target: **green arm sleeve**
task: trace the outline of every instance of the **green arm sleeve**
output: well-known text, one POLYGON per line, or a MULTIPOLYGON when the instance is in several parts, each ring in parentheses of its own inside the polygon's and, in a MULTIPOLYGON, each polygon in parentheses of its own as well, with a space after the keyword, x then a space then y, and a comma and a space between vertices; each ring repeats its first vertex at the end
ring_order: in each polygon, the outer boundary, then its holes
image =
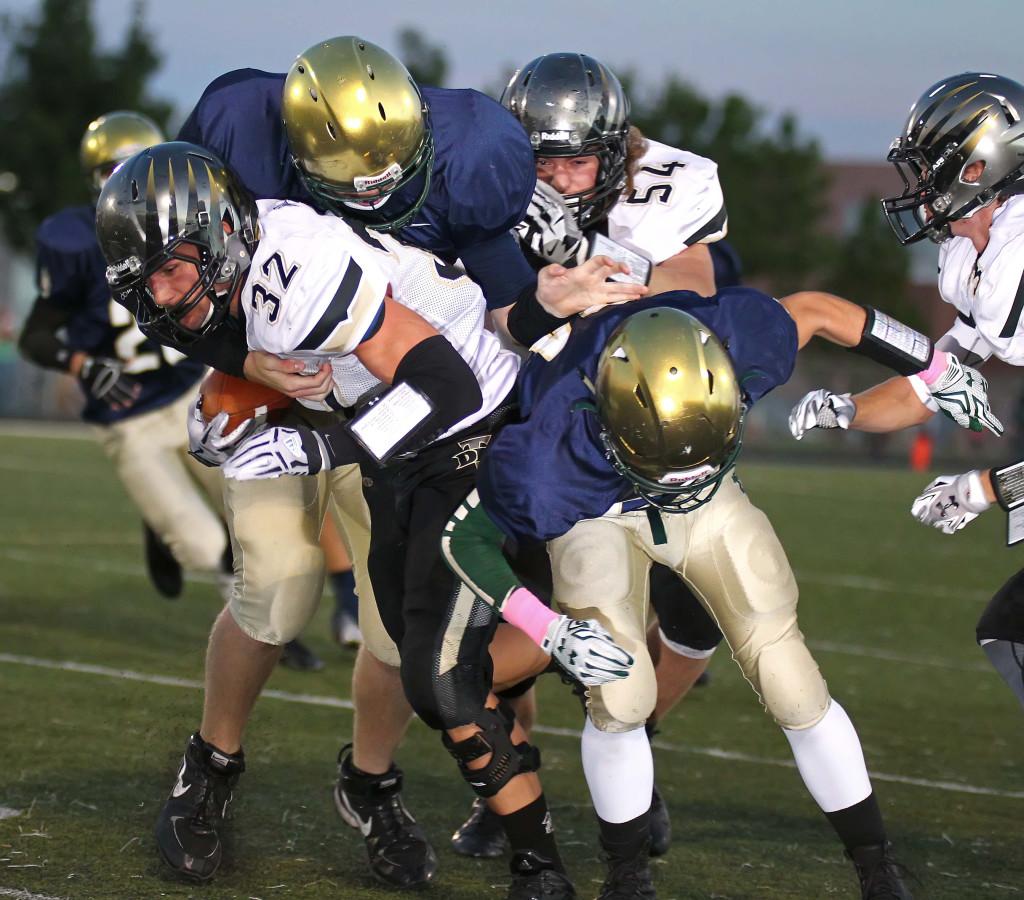
POLYGON ((480 503, 478 493, 474 490, 456 511, 447 524, 441 541, 443 554, 449 567, 475 594, 500 612, 502 605, 510 593, 521 585, 501 552, 505 536, 487 515, 480 503))

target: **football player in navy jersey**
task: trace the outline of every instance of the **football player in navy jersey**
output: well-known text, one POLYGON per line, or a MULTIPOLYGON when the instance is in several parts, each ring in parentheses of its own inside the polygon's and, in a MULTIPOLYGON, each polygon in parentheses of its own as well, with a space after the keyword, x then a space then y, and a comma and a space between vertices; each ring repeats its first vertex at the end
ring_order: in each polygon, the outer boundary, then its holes
MULTIPOLYGON (((533 154, 519 126, 498 104, 477 92, 418 88, 395 57, 359 38, 345 37, 322 42, 298 57, 287 75, 243 70, 224 75, 209 86, 178 135, 220 154, 257 198, 278 197, 301 199, 437 253, 449 263, 458 257, 482 287, 493 315, 500 323, 513 303, 533 313, 543 309, 536 300, 537 280, 508 231, 522 216, 534 187, 533 154)), ((342 774, 336 795, 339 812, 353 828, 360 824, 351 809, 357 805, 364 818, 373 814, 366 804, 377 804, 376 820, 392 828, 386 836, 366 836, 372 870, 387 882, 404 887, 425 883, 437 867, 432 848, 402 817, 386 814, 401 797, 393 759, 410 715, 394 660, 384 661, 373 653, 373 635, 364 632, 366 643, 357 658, 352 689, 356 708, 352 753, 341 756, 342 774)), ((330 388, 331 369, 323 365, 315 376, 301 376, 302 363, 249 350, 227 324, 189 350, 218 368, 271 384, 300 399, 321 399, 330 388)), ((360 617, 375 602, 372 582, 365 577, 370 544, 366 528, 370 513, 359 494, 347 492, 334 498, 343 513, 360 596, 360 617)), ((606 283, 604 266, 599 260, 564 277, 566 293, 578 302, 558 311, 566 315, 593 304, 638 296, 636 285, 606 283)), ((229 493, 254 498, 271 491, 282 508, 304 503, 300 477, 272 483, 229 481, 229 493)), ((310 542, 306 534, 275 535, 276 547, 250 553, 250 558, 279 553, 282 541, 297 554, 310 542)), ((261 521, 268 509, 266 502, 232 502, 236 523, 249 510, 261 521)), ((383 479, 376 478, 370 496, 381 511, 394 505, 383 479)), ((317 585, 280 585, 300 603, 317 585)), ((254 524, 245 531, 255 539, 265 532, 254 524)), ((264 589, 247 579, 244 586, 255 595, 264 589)), ((375 554, 388 577, 385 551, 375 554)), ((219 627, 232 630, 230 616, 219 627)), ((383 514, 376 529, 383 534, 383 514)))
MULTIPOLYGON (((569 615, 598 619, 635 660, 625 678, 588 688, 582 755, 609 869, 600 898, 651 898, 655 895, 647 862, 653 767, 644 723, 655 702, 655 677, 645 642, 648 570, 653 561, 672 568, 713 612, 745 676, 788 739, 805 784, 839 835, 859 874, 863 898, 910 898, 894 861, 854 726, 828 690, 803 641, 796 618, 797 589, 785 555, 764 514, 751 505, 734 473, 746 407, 790 376, 798 348, 816 334, 906 372, 921 372, 940 404, 953 405, 940 388, 949 358, 925 339, 879 313, 826 294, 806 292, 777 301, 752 289, 733 288, 706 299, 692 292, 670 292, 578 319, 534 343, 519 376, 520 419, 498 433, 481 463, 476 491, 450 521, 442 544, 450 564, 480 600, 529 634, 544 630, 554 614, 522 585, 501 554, 506 540, 520 547, 546 543, 552 562, 555 604, 569 615), (920 352, 912 355, 903 349, 909 336, 921 340, 920 352), (881 333, 871 326, 880 320, 891 326, 881 333)), ((445 635, 456 646, 475 610, 463 600, 445 635)))
MULTIPOLYGON (((106 265, 96 237, 94 204, 67 208, 44 220, 36 235, 38 297, 22 328, 19 346, 24 356, 40 366, 66 372, 79 379, 86 400, 81 418, 100 427, 101 446, 115 465, 118 476, 143 518, 148 571, 158 591, 166 597, 177 597, 182 589, 182 568, 219 573, 228 588, 232 579, 229 547, 221 515, 210 504, 222 506, 220 475, 190 460, 183 416, 205 367, 141 334, 131 313, 113 301, 105 276, 106 265)), ((82 168, 96 196, 115 165, 138 151, 163 139, 158 127, 147 117, 132 111, 115 111, 99 117, 88 126, 79 149, 82 168)))

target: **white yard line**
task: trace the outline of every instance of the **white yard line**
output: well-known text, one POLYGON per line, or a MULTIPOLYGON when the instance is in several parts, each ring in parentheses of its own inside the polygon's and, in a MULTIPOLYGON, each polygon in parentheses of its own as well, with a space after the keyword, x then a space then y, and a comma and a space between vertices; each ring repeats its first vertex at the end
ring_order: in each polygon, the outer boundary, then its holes
POLYGON ((13 900, 63 900, 59 898, 36 894, 21 890, 0 887, 0 897, 9 898, 13 900))
MULTIPOLYGON (((22 665, 95 675, 145 683, 194 689, 203 687, 200 681, 156 675, 68 661, 48 660, 0 653, 0 663, 22 665)), ((959 783, 938 781, 874 772, 870 776, 875 780, 953 793, 989 796, 1010 799, 1024 799, 1024 792, 1002 790, 959 783)), ((652 746, 661 750, 772 767, 795 768, 793 760, 771 759, 715 748, 655 741, 652 746)), ((291 693, 266 689, 261 696, 281 701, 352 710, 353 702, 343 698, 291 693)), ((574 729, 555 728, 538 725, 533 730, 539 733, 578 739, 581 733, 574 729)))

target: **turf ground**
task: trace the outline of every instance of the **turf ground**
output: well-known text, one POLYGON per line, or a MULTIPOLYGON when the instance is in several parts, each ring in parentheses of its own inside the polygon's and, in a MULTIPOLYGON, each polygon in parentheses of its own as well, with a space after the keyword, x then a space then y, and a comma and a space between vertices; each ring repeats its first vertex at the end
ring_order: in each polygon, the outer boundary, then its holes
MULTIPOLYGON (((355 900, 392 896, 367 876, 359 837, 340 822, 331 802, 335 755, 350 734, 350 653, 330 644, 326 603, 305 637, 328 662, 320 675, 276 671, 246 734, 248 769, 232 808, 228 858, 216 880, 204 886, 181 882, 166 871, 152 843, 153 824, 189 733, 197 726, 205 635, 218 607, 214 584, 191 579, 181 600, 169 603, 153 593, 143 572, 139 523, 96 445, 88 440, 18 435, 0 431, 0 898, 341 898, 355 900)), ((919 898, 1024 898, 1024 715, 973 642, 973 623, 990 594, 1020 565, 1020 555, 1003 547, 1004 517, 991 511, 954 538, 922 528, 906 512, 928 477, 890 470, 767 465, 748 460, 740 469, 747 490, 774 520, 802 587, 802 627, 833 692, 856 721, 897 852, 919 878, 914 894, 919 898)), ((713 682, 694 692, 663 726, 655 749, 658 779, 674 820, 674 848, 653 866, 661 900, 859 897, 854 876, 835 838, 791 766, 787 742, 760 709, 726 652, 712 660, 713 682)), ((465 816, 471 796, 435 737, 416 722, 400 753, 409 804, 436 843, 442 868, 428 897, 504 899, 505 863, 465 861, 449 851, 446 838, 465 816)), ((540 727, 535 736, 544 753, 543 776, 566 860, 583 900, 595 896, 603 871, 594 853, 596 828, 578 763, 579 708, 556 679, 540 685, 540 727)))

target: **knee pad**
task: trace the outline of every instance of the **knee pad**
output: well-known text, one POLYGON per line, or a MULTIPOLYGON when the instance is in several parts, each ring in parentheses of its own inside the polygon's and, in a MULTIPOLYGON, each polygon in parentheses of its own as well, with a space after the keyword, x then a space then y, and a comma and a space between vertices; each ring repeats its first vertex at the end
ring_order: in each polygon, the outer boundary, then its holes
POLYGON ((617 681, 587 689, 587 708, 590 719, 600 731, 612 733, 623 733, 643 727, 654 709, 657 698, 657 684, 653 665, 645 645, 641 647, 632 646, 628 648, 634 655, 634 664, 626 678, 617 681))
POLYGON ((479 796, 486 799, 495 796, 515 775, 537 771, 540 767, 540 751, 527 742, 513 745, 511 735, 515 719, 514 712, 503 703, 495 709, 484 707, 473 723, 483 730, 469 738, 455 742, 446 733, 441 736, 446 749, 455 758, 461 774, 479 796), (483 768, 469 768, 469 764, 489 754, 491 759, 483 768))
POLYGON ((815 661, 801 638, 791 638, 764 647, 758 657, 756 667, 756 681, 753 685, 766 709, 778 725, 786 729, 795 730, 805 729, 820 721, 829 708, 830 698, 826 684, 815 661))

